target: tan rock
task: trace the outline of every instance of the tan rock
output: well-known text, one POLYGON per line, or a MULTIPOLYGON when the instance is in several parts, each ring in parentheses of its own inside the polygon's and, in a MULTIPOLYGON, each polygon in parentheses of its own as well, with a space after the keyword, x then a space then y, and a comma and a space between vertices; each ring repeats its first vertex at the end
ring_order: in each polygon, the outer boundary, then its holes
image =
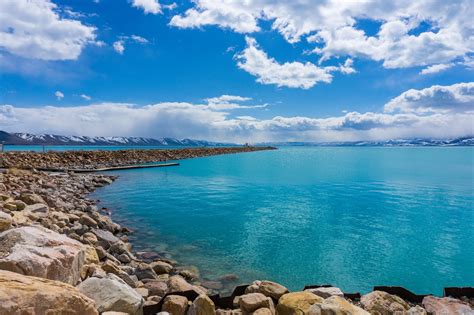
POLYGON ((49 314, 94 315, 98 314, 93 300, 80 293, 77 289, 70 285, 57 281, 34 277, 21 275, 17 273, 0 270, 0 314, 4 315, 29 314, 49 314))
POLYGON ((396 312, 400 312, 404 313, 410 308, 409 304, 399 297, 382 291, 374 291, 370 293, 362 296, 360 301, 363 308, 372 314, 376 313, 382 315, 390 315, 396 312))
POLYGON ((41 277, 53 280, 57 280, 71 284, 76 284, 80 279, 80 274, 85 258, 85 252, 82 244, 63 235, 39 226, 27 226, 8 230, 0 234, 0 269, 8 270, 22 274, 41 277))
POLYGON ((238 301, 240 308, 243 312, 250 313, 260 308, 269 308, 270 305, 268 300, 266 296, 261 293, 247 293, 249 294, 242 295, 238 301))
POLYGON ((336 287, 321 287, 317 288, 313 288, 305 290, 306 291, 310 292, 323 298, 327 298, 331 296, 335 296, 344 297, 344 294, 341 289, 340 289, 336 287))
POLYGON ((274 315, 274 313, 272 313, 272 311, 268 308, 261 308, 259 309, 254 312, 253 311, 253 315, 274 315))
POLYGON ((283 295, 289 292, 287 288, 275 282, 265 280, 263 281, 254 281, 251 285, 246 288, 246 293, 261 293, 276 300, 277 300, 283 295))
POLYGON ((189 309, 187 313, 187 315, 216 315, 215 306, 212 300, 206 295, 199 295, 193 302, 189 309))
POLYGON ((135 288, 135 291, 139 294, 144 298, 146 298, 149 294, 149 293, 148 289, 142 287, 140 288, 135 288))
POLYGON ((150 266, 157 274, 166 274, 170 272, 173 268, 173 266, 165 262, 161 261, 158 261, 151 263, 150 266))
POLYGON ((323 301, 322 303, 317 303, 311 306, 309 310, 308 315, 370 315, 369 313, 361 308, 354 305, 350 303, 342 297, 338 296, 331 296, 323 301))
POLYGON ((317 303, 322 303, 323 299, 316 295, 306 291, 300 292, 288 293, 284 295, 279 299, 278 304, 276 308, 276 313, 279 315, 299 315, 308 314, 309 310, 311 306, 317 303))
POLYGON ((11 226, 13 221, 12 217, 8 214, 2 211, 0 211, 0 232, 2 232, 9 229, 11 226))
POLYGON ((83 246, 85 254, 85 258, 84 263, 87 264, 98 264, 99 262, 99 258, 96 251, 94 247, 86 245, 83 246))
POLYGON ((174 276, 169 277, 167 284, 168 284, 169 292, 173 293, 174 292, 183 292, 187 291, 192 290, 196 291, 199 294, 206 294, 206 290, 197 286, 193 285, 189 283, 182 277, 178 275, 174 275, 174 276))
POLYGON ((182 296, 176 295, 168 295, 164 300, 162 307, 162 311, 167 312, 173 315, 185 315, 188 307, 188 302, 187 298, 182 296))
POLYGON ((427 314, 426 310, 422 307, 418 305, 417 305, 413 307, 412 307, 407 311, 407 315, 427 315, 427 314))
POLYGON ((432 296, 427 296, 423 299, 422 304, 423 306, 429 314, 442 315, 459 315, 457 314, 466 315, 473 315, 474 311, 470 305, 460 300, 448 297, 440 298, 432 296))
POLYGON ((19 199, 28 205, 39 204, 46 204, 46 203, 42 197, 38 195, 34 194, 21 194, 20 198, 19 199))
POLYGON ((151 280, 153 281, 148 281, 148 282, 144 284, 144 287, 148 289, 150 293, 150 295, 160 296, 161 297, 165 295, 168 291, 168 286, 165 282, 157 280, 151 280))

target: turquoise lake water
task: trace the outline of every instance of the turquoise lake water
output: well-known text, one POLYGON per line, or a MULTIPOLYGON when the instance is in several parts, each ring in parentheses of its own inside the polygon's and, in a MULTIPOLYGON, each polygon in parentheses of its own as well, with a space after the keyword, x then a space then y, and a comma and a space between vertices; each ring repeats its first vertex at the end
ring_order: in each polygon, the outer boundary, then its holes
POLYGON ((294 290, 301 289, 304 285, 329 283, 341 287, 345 292, 368 291, 375 285, 400 285, 419 293, 441 294, 444 286, 474 286, 474 148, 412 147, 408 148, 298 147, 268 151, 183 160, 178 167, 130 170, 112 173, 121 176, 115 183, 97 191, 93 196, 101 200, 101 206, 111 207, 114 220, 136 230, 130 237, 136 250, 165 251, 181 263, 198 267, 203 278, 212 280, 230 272, 238 275, 240 284, 256 279, 270 279, 281 283, 294 290))

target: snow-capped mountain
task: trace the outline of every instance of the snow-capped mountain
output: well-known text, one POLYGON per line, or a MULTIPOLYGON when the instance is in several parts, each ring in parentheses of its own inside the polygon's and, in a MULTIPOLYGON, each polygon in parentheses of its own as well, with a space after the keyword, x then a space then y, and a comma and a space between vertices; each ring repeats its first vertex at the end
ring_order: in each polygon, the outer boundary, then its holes
POLYGON ((134 137, 99 137, 77 136, 69 136, 46 134, 14 133, 8 133, 0 130, 0 143, 7 144, 26 145, 30 144, 31 145, 125 145, 148 146, 216 146, 233 145, 228 143, 219 143, 200 140, 165 138, 156 139, 152 138, 134 137))
POLYGON ((344 142, 283 142, 261 143, 266 145, 281 146, 387 146, 385 147, 394 146, 474 146, 474 136, 468 136, 452 139, 397 139, 382 141, 366 141, 344 142))

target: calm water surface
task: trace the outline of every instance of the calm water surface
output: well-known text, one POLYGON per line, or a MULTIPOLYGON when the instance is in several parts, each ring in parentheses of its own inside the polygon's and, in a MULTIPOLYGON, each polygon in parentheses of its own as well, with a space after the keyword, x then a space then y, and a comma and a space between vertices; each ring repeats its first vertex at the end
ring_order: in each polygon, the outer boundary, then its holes
POLYGON ((306 284, 332 283, 347 291, 369 291, 373 285, 401 285, 420 293, 441 293, 443 286, 474 286, 474 148, 390 148, 304 147, 185 160, 178 167, 131 170, 116 172, 120 177, 115 183, 96 192, 94 197, 102 199, 102 205, 112 208, 114 219, 136 230, 132 238, 135 248, 168 252, 181 263, 198 266, 203 278, 212 280, 229 273, 238 274, 241 283, 263 278, 277 281, 293 289, 300 289, 306 284))

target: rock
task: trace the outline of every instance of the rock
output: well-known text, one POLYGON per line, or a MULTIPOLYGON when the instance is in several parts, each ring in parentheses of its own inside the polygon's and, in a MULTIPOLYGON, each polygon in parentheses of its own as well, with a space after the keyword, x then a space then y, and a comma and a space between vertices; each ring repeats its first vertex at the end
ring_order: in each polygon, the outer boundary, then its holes
POLYGON ((16 205, 13 203, 5 203, 4 205, 3 203, 3 208, 8 210, 11 211, 16 211, 17 209, 16 205))
POLYGON ((410 308, 409 304, 399 297, 395 295, 392 295, 382 291, 374 291, 370 293, 362 296, 360 300, 362 307, 366 310, 371 313, 377 313, 383 315, 388 314, 386 315, 392 314, 398 312, 404 313, 410 308))
POLYGON ((87 232, 83 234, 81 238, 82 238, 83 242, 86 243, 93 245, 97 243, 98 241, 97 237, 93 233, 89 232, 87 232))
POLYGON ((88 278, 77 286, 79 291, 95 301, 97 308, 99 312, 112 311, 125 312, 131 314, 141 314, 144 301, 141 295, 131 288, 123 281, 114 274, 107 274, 107 276, 103 279, 92 277, 88 278))
POLYGON ((82 294, 73 286, 57 281, 34 277, 21 275, 17 273, 0 270, 0 314, 8 315, 19 314, 61 314, 94 315, 98 314, 95 308, 94 301, 82 294))
POLYGON ((117 258, 120 262, 125 263, 129 263, 131 262, 131 258, 126 254, 120 254, 117 258))
POLYGON ((91 229, 92 233, 96 236, 101 246, 105 249, 109 248, 112 244, 117 242, 120 241, 119 239, 110 232, 105 230, 97 229, 91 229))
POLYGON ((287 288, 277 283, 271 281, 267 281, 263 280, 265 281, 254 281, 251 285, 247 287, 246 292, 247 293, 261 293, 276 300, 277 300, 283 295, 289 292, 287 288))
POLYGON ((135 276, 135 279, 131 276, 125 272, 120 272, 120 273, 116 275, 120 278, 131 287, 133 288, 137 288, 137 286, 138 278, 137 280, 135 276), (136 281, 134 280, 136 279, 136 281))
POLYGON ((309 310, 308 315, 370 315, 369 313, 361 308, 354 305, 350 303, 342 297, 338 296, 331 296, 323 301, 322 303, 317 303, 311 306, 309 310))
POLYGON ((316 295, 306 291, 289 293, 282 295, 278 302, 276 309, 276 313, 279 315, 297 315, 308 314, 309 310, 311 306, 317 303, 323 303, 324 299, 316 295))
POLYGON ((216 315, 242 315, 242 311, 240 309, 226 310, 219 309, 217 310, 216 311, 216 315))
POLYGON ((26 206, 24 210, 22 211, 28 212, 34 214, 38 216, 45 216, 47 215, 49 211, 49 207, 47 205, 39 203, 35 204, 26 206))
POLYGON ((190 284, 183 278, 181 276, 175 275, 176 276, 171 276, 168 281, 168 284, 169 292, 173 293, 174 292, 183 292, 191 290, 195 289, 194 288, 194 286, 190 284))
POLYGON ((135 291, 139 294, 144 298, 146 298, 149 294, 149 293, 148 289, 141 287, 143 288, 135 288, 135 291))
POLYGON ((186 311, 188 307, 188 301, 186 297, 177 295, 168 295, 164 300, 162 307, 162 311, 168 312, 173 315, 182 315, 186 314, 186 311))
POLYGON ((94 247, 86 245, 83 246, 85 253, 85 258, 84 263, 87 264, 97 264, 99 263, 99 259, 96 251, 94 247))
POLYGON ((156 280, 152 280, 145 283, 144 286, 146 288, 149 290, 150 295, 160 296, 161 297, 165 295, 168 291, 168 285, 164 282, 156 280))
POLYGON ((408 310, 406 314, 409 315, 427 315, 427 313, 425 309, 418 305, 417 305, 413 307, 412 307, 408 310))
POLYGON ((21 194, 19 199, 28 205, 39 204, 46 204, 46 203, 42 197, 38 195, 34 194, 21 194))
POLYGON ((18 211, 19 209, 20 211, 24 209, 25 209, 26 205, 26 203, 20 200, 16 200, 12 203, 14 203, 18 211))
POLYGON ((242 295, 238 301, 240 309, 244 312, 249 313, 250 313, 260 308, 268 308, 270 305, 268 300, 266 296, 261 293, 247 293, 249 294, 242 295))
POLYGON ((84 225, 95 228, 97 228, 97 222, 89 216, 85 214, 81 216, 79 222, 84 225))
POLYGON ((108 273, 116 274, 117 275, 121 273, 121 271, 119 267, 113 262, 110 260, 106 260, 101 266, 104 271, 108 273))
POLYGON ((217 279, 223 282, 234 282, 239 280, 239 277, 237 275, 233 274, 226 274, 222 276, 217 279))
POLYGON ((158 261, 151 263, 150 266, 157 274, 162 274, 169 273, 173 268, 173 266, 165 262, 161 261, 158 261))
POLYGON ((310 292, 323 298, 327 298, 331 296, 335 296, 344 297, 344 294, 339 288, 335 287, 320 287, 318 288, 313 288, 305 290, 306 291, 310 292))
POLYGON ((2 211, 0 211, 0 232, 2 232, 9 229, 11 226, 13 221, 12 217, 8 214, 2 211))
POLYGON ((470 306, 470 305, 457 299, 452 298, 448 297, 440 298, 432 296, 427 296, 423 299, 422 304, 423 306, 429 314, 451 315, 458 314, 466 315, 470 315, 474 314, 474 310, 470 306))
POLYGON ((144 263, 140 263, 137 267, 134 274, 138 277, 139 280, 146 279, 154 279, 158 276, 157 275, 152 268, 148 264, 144 263))
POLYGON ((190 307, 187 313, 189 315, 216 315, 215 306, 212 300, 206 295, 199 295, 194 301, 190 307))
POLYGON ((259 308, 261 309, 257 309, 254 313, 253 311, 253 315, 274 315, 274 313, 272 313, 272 311, 268 308, 259 308))
POLYGON ((221 282, 217 281, 202 281, 201 285, 206 288, 209 289, 215 290, 219 290, 223 288, 223 284, 221 282))
POLYGON ((108 312, 104 312, 100 315, 128 315, 128 313, 123 312, 107 311, 108 312))
POLYGON ((57 280, 71 284, 76 284, 80 279, 80 272, 85 260, 85 253, 83 244, 62 235, 39 226, 26 226, 8 230, 0 234, 0 269, 8 270, 22 274, 41 277, 53 280, 57 280))

